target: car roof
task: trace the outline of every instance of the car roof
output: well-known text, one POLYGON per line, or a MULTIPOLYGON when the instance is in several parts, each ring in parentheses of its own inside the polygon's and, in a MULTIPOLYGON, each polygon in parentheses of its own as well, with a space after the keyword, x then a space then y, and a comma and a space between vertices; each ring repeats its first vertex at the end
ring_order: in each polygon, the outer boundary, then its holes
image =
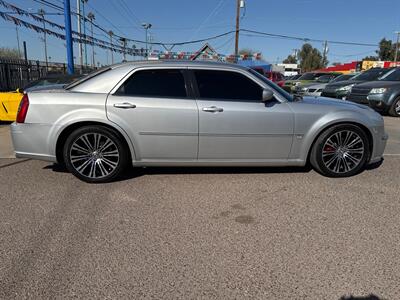
POLYGON ((116 64, 110 66, 112 69, 129 66, 134 68, 137 67, 144 67, 148 66, 161 67, 175 67, 179 66, 184 67, 189 67, 193 66, 200 67, 215 67, 240 69, 244 70, 248 70, 248 68, 237 64, 213 61, 201 61, 179 60, 142 60, 138 61, 133 61, 116 64))

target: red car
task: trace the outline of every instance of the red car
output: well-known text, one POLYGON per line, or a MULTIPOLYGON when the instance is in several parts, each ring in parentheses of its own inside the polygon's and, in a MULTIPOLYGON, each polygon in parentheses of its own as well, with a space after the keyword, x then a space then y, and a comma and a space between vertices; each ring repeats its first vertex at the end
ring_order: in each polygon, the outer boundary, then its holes
POLYGON ((254 67, 251 69, 253 69, 259 73, 263 75, 270 80, 276 83, 283 80, 284 78, 284 77, 280 72, 272 71, 268 71, 261 67, 254 67))

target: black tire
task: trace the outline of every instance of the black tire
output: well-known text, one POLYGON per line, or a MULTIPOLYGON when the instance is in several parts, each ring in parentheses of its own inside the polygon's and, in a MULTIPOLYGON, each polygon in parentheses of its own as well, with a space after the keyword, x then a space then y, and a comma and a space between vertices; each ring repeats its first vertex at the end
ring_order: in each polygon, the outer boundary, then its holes
MULTIPOLYGON (((327 129, 319 135, 312 148, 310 155, 310 162, 314 169, 321 174, 328 177, 347 177, 355 175, 362 171, 365 167, 370 154, 369 140, 365 132, 358 126, 351 124, 338 124, 327 129), (328 141, 333 141, 329 138, 333 138, 335 134, 340 135, 343 139, 347 132, 352 132, 355 141, 357 136, 359 137, 361 141, 357 143, 357 150, 363 148, 363 153, 351 154, 357 156, 356 159, 360 161, 357 164, 352 161, 348 160, 345 155, 349 154, 338 145, 336 145, 338 149, 331 147, 327 145, 328 141), (332 163, 327 166, 330 160, 336 154, 340 156, 337 171, 331 169, 332 163), (347 164, 350 161, 352 165, 347 164), (325 160, 324 162, 323 154, 324 154, 325 160), (332 148, 332 150, 325 147, 332 148), (332 152, 334 154, 328 154, 332 152)), ((332 161, 337 163, 337 160, 332 161)))
POLYGON ((126 146, 121 135, 113 130, 103 126, 95 126, 91 125, 79 128, 73 131, 67 138, 63 148, 63 156, 66 168, 74 175, 85 182, 92 183, 100 183, 109 182, 117 178, 124 170, 128 164, 129 160, 129 151, 126 146), (96 145, 97 138, 97 146, 93 147, 86 147, 85 140, 91 146, 96 145), (75 159, 79 156, 84 156, 86 157, 75 159), (79 150, 82 148, 83 150, 92 149, 88 151, 79 150), (82 164, 89 163, 86 167, 82 164), (105 147, 109 144, 111 146, 105 147))
POLYGON ((389 115, 395 117, 400 117, 400 97, 399 97, 395 99, 392 105, 389 110, 389 115), (396 110, 397 108, 397 112, 396 110))

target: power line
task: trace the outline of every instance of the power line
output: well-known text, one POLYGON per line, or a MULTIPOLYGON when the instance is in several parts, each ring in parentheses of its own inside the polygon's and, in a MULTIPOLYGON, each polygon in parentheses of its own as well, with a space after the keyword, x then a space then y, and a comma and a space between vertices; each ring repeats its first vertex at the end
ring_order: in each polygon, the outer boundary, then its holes
POLYGON ((278 34, 269 33, 265 32, 258 31, 246 29, 240 29, 240 31, 245 32, 256 34, 269 37, 279 38, 295 40, 298 40, 306 42, 322 42, 322 43, 326 41, 331 44, 353 45, 356 46, 368 46, 375 47, 379 46, 376 44, 364 43, 360 43, 341 41, 325 40, 308 38, 304 37, 293 36, 278 34))

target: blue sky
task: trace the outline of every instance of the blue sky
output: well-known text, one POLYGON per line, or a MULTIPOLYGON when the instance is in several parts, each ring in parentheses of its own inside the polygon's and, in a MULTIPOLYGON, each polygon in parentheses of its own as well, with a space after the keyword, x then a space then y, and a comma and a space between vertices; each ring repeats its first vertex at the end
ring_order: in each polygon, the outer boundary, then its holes
MULTIPOLYGON (((394 0, 246 0, 246 10, 241 21, 241 27, 259 31, 318 39, 368 43, 377 43, 383 37, 395 39, 394 31, 400 30, 400 0, 394 0)), ((86 12, 93 11, 98 24, 119 34, 130 38, 144 40, 145 36, 144 30, 139 27, 142 22, 148 22, 152 24, 151 34, 156 42, 172 42, 198 39, 222 33, 234 29, 235 19, 235 0, 203 0, 199 1, 189 0, 155 0, 151 1, 137 0, 89 0, 86 12), (122 6, 124 1, 129 7, 130 11, 122 6)), ((274 63, 283 59, 295 49, 301 47, 302 42, 298 41, 251 36, 240 34, 240 48, 251 48, 261 51, 266 60, 274 63)), ((374 54, 375 47, 347 46, 330 44, 328 58, 330 62, 358 60, 367 55, 374 54)), ((44 60, 43 46, 38 33, 19 27, 21 46, 23 40, 27 41, 29 58, 44 60)), ((16 47, 16 32, 13 24, 0 19, 0 46, 16 47)), ((52 61, 64 62, 66 58, 65 42, 49 36, 48 43, 48 54, 52 61)), ((233 52, 234 46, 233 34, 210 42, 220 53, 229 54, 233 52)), ((8 0, 8 2, 24 9, 35 11, 43 7, 48 13, 56 10, 41 5, 31 0, 8 0)), ((96 61, 105 64, 109 58, 107 51, 96 48, 96 61)), ((196 51, 202 44, 176 47, 176 51, 196 51)), ((63 25, 64 20, 63 16, 48 16, 49 20, 63 25)), ((61 6, 62 0, 47 0, 61 6)), ((313 46, 322 50, 322 43, 313 43, 313 46)), ((76 28, 76 18, 72 17, 72 24, 76 28)), ((71 0, 72 7, 76 7, 76 0, 71 0)), ((121 55, 117 54, 115 61, 121 60, 121 55)), ((73 56, 78 56, 76 45, 73 56)), ((97 38, 104 38, 100 34, 96 31, 97 38)), ((35 22, 24 17, 23 19, 30 22, 35 22)), ((3 7, 0 11, 6 11, 3 7)))

